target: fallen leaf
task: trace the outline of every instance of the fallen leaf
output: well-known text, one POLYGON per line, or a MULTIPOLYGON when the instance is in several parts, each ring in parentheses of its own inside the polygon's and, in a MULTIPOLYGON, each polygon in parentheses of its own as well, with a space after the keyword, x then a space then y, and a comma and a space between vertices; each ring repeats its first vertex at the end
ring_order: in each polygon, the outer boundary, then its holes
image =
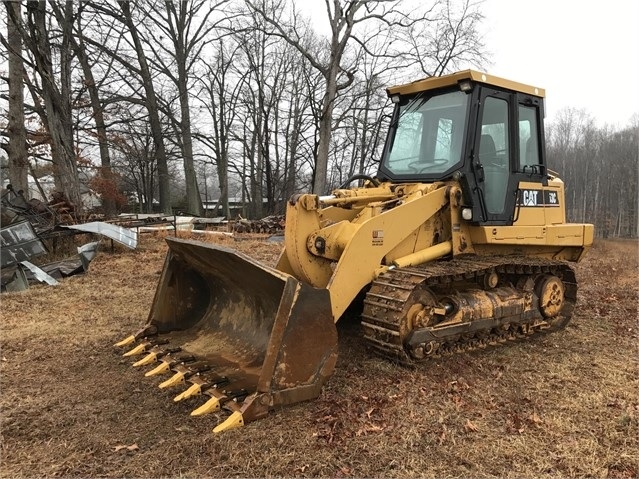
POLYGON ((461 388, 465 389, 469 389, 470 387, 470 386, 467 381, 463 377, 459 377, 457 381, 458 384, 461 388))
POLYGON ((442 428, 442 431, 439 438, 439 445, 441 445, 445 442, 447 434, 446 433, 446 428, 444 425, 442 428))
POLYGON ((464 426, 465 430, 468 432, 476 432, 478 431, 478 427, 473 423, 469 420, 467 420, 464 426))
POLYGON ((364 427, 357 430, 355 434, 356 434, 356 437, 359 437, 366 434, 366 433, 373 432, 380 432, 384 430, 385 428, 381 426, 375 425, 369 425, 364 427))
POLYGON ((524 426, 523 421, 518 414, 514 414, 512 417, 513 427, 513 432, 523 433, 524 429, 524 426))
POLYGON ((114 447, 114 452, 116 452, 127 449, 125 450, 131 451, 138 450, 139 448, 137 444, 133 444, 131 445, 119 445, 114 447))
POLYGON ((538 416, 536 412, 532 412, 534 413, 529 417, 529 421, 535 424, 539 424, 543 423, 543 420, 538 416))

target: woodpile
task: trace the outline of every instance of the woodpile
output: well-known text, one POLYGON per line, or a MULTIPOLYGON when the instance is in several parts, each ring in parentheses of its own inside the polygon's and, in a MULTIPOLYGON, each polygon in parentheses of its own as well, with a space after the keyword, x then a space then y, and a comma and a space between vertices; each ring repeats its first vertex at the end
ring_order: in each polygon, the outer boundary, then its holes
POLYGON ((274 234, 278 234, 283 233, 285 224, 285 215, 272 215, 258 220, 250 220, 242 218, 241 217, 234 223, 232 228, 234 233, 251 233, 274 234))

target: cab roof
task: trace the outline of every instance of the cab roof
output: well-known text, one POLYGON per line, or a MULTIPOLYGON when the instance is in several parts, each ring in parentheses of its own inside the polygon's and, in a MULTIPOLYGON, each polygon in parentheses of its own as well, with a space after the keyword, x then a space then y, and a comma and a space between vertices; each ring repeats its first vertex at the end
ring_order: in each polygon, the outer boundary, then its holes
POLYGON ((470 69, 446 75, 429 77, 405 84, 387 88, 387 93, 389 96, 397 94, 404 95, 416 93, 455 85, 462 81, 468 80, 507 89, 543 98, 546 94, 544 89, 524 84, 470 69))

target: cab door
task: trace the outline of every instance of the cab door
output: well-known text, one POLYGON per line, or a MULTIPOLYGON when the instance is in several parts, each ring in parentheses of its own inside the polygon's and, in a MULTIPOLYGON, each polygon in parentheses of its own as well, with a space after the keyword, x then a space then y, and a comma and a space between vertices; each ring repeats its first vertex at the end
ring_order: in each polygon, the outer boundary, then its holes
POLYGON ((544 148, 540 125, 542 115, 540 99, 517 93, 500 91, 484 87, 481 91, 473 160, 476 183, 478 187, 482 214, 481 224, 494 225, 512 225, 517 218, 522 199, 522 192, 518 190, 520 182, 540 182, 540 189, 543 183, 547 184, 543 153, 544 148))

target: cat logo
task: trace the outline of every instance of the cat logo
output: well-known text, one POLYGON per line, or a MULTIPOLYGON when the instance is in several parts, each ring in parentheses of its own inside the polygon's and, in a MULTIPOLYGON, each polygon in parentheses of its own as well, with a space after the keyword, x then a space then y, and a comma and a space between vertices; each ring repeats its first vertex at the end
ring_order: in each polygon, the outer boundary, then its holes
POLYGON ((557 192, 545 189, 541 190, 525 189, 527 190, 519 190, 518 203, 520 206, 531 207, 559 207, 559 198, 557 192))
POLYGON ((526 206, 537 206, 538 202, 537 203, 537 198, 539 191, 537 190, 524 190, 523 193, 523 205, 526 206))

